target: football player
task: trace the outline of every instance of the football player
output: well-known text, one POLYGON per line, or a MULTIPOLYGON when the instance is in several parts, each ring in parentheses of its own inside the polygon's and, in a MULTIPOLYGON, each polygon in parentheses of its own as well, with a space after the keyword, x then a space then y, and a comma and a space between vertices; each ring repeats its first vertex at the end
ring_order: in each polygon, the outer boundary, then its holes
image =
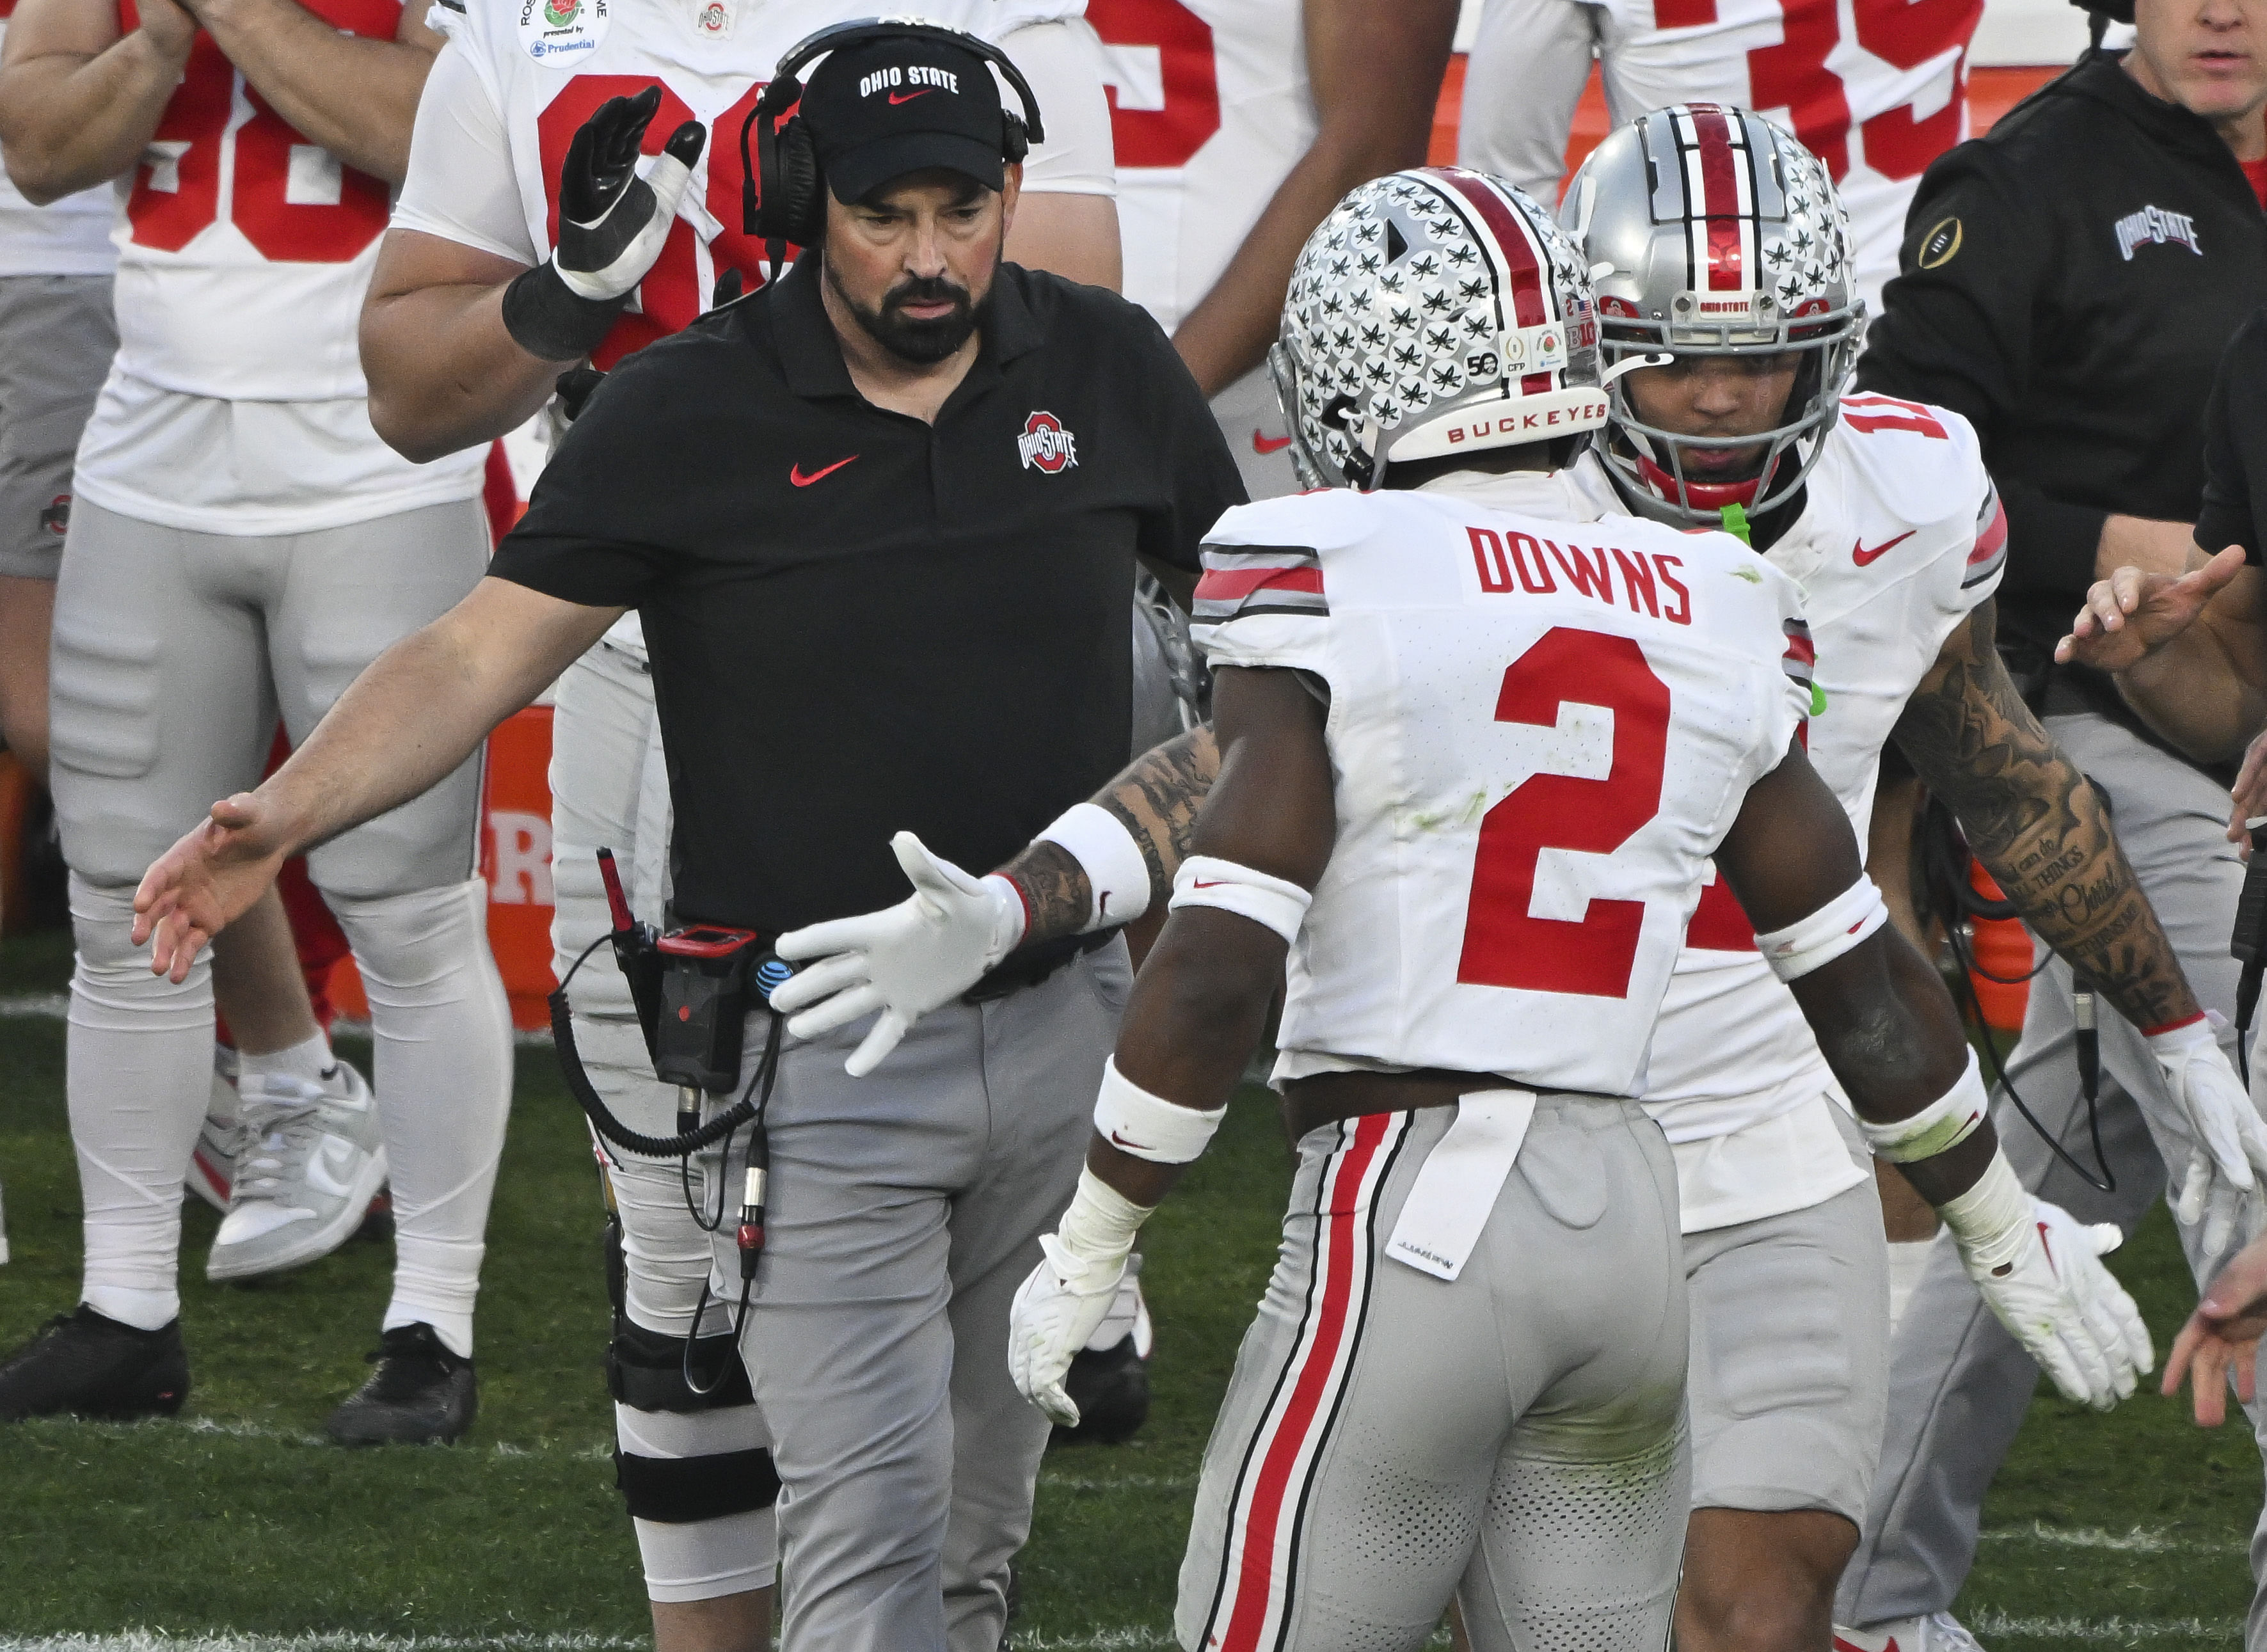
MULTIPOLYGON (((422 459, 500 436, 544 405, 562 370, 577 363, 525 348, 505 323, 502 298, 512 282, 556 255, 562 179, 580 128, 655 156, 674 139, 693 151, 677 173, 684 186, 633 261, 613 271, 620 298, 585 349, 600 370, 691 321, 722 281, 759 289, 768 273, 763 246, 743 232, 741 128, 779 59, 806 35, 872 10, 857 0, 634 0, 556 25, 545 13, 443 2, 432 14, 450 40, 426 84, 401 197, 381 248, 362 328, 378 428, 404 453, 422 459), (688 121, 705 124, 705 143, 683 133, 688 121)), ((709 1238, 688 1210, 677 1164, 599 1149, 614 1244, 620 1252, 608 1383, 615 1399, 620 1479, 639 1543, 659 1652, 707 1652, 767 1645, 776 1558, 768 1443, 720 1308, 693 1323, 709 1273, 709 1238), (726 1374, 705 1394, 684 1380, 688 1338, 695 1370, 726 1374)), ((555 966, 561 974, 610 923, 595 852, 614 850, 639 919, 661 922, 669 898, 670 798, 642 628, 634 613, 564 674, 555 690, 553 768, 555 966)), ((933 0, 927 14, 1001 45, 1033 84, 1046 134, 1028 155, 1008 256, 1094 284, 1117 285, 1119 254, 1100 48, 1073 0, 933 0)), ((602 947, 573 980, 576 1037, 593 1083, 633 1129, 671 1134, 676 1094, 656 1081, 626 983, 602 947)))
MULTIPOLYGON (((1552 514, 1582 521, 1628 512, 1691 528, 1741 518, 1763 559, 1801 584, 1818 657, 1809 755, 1854 824, 1866 821, 1881 748, 1891 738, 1961 816, 1975 848, 2043 936, 2080 962, 2149 1040, 2191 1134, 2167 1148, 2191 1216, 2231 1227, 2267 1143, 2089 789, 2012 691, 1990 638, 2004 528, 1970 430, 1949 412, 1845 392, 1858 325, 1840 211, 1823 166, 1780 128, 1743 111, 1702 106, 1660 111, 1612 134, 1574 181, 1561 211, 1596 279, 1602 346, 1617 377, 1599 440, 1547 483, 1552 514), (1732 179, 1742 193, 1728 212, 1709 195, 1711 179, 1732 179)), ((1754 948, 1732 890, 1705 886, 1667 993, 1643 1095, 1675 1149, 1692 1302, 1693 1508, 1678 1628, 1681 1647, 1816 1648, 1827 1640, 1834 1583, 1858 1537, 1886 1405, 1887 1262, 1870 1174, 1830 1067, 1754 948)), ((1077 928, 1098 888, 1117 914, 1169 886, 1213 762, 1200 737, 1149 755, 1059 841, 1044 841, 1008 870, 1030 896, 1034 932, 1077 928)), ((844 965, 900 1018, 975 959, 924 982, 919 967, 896 974, 899 942, 882 926, 821 938, 869 949, 864 965, 844 965)), ((2062 1261, 2125 1300, 2087 1253, 2115 1230, 2080 1229, 2043 1203, 2062 1261)), ((2083 1379, 2045 1342, 2012 1325, 2071 1396, 2106 1406, 2131 1385, 2083 1379)), ((1317 418, 1319 451, 1363 439, 1317 418)), ((920 899, 932 915, 955 907, 933 884, 920 899)), ((2146 1368, 2149 1351, 2134 1319, 2132 1362, 2146 1368)), ((799 1002, 829 981, 785 988, 799 1002)))
POLYGON ((1395 169, 1423 164, 1458 11, 1454 0, 1409 0, 1388 8, 1361 0, 1088 0, 1086 13, 1106 45, 1126 263, 1125 293, 1156 317, 1208 396, 1254 500, 1295 491, 1289 439, 1263 359, 1275 335, 1291 268, 1309 232, 1352 187, 1395 169))
MULTIPOLYGON (((439 40, 396 0, 21 1, 0 58, 0 132, 11 175, 29 197, 46 200, 115 179, 118 352, 81 440, 53 635, 52 773, 77 939, 67 1082, 86 1215, 83 1301, 0 1369, 0 1413, 174 1411, 188 1380, 176 1286, 180 1197, 211 1095, 213 985, 204 966, 177 984, 152 974, 128 937, 136 871, 209 798, 256 780, 279 721, 301 741, 363 664, 472 589, 488 557, 480 452, 420 467, 386 450, 369 424, 353 320, 406 158, 415 100, 439 40)), ((488 1207, 510 1098, 508 1004, 488 951, 478 850, 479 763, 471 761, 429 797, 314 853, 311 872, 349 938, 371 1002, 380 1093, 332 1058, 294 983, 291 1006, 304 1031, 242 1095, 251 1139, 208 1270, 217 1278, 264 1271, 321 1254, 358 1226, 379 1182, 392 1178, 398 1252, 376 1372, 329 1420, 341 1442, 455 1439, 473 1416, 473 1318, 488 1207)))
POLYGON ((1557 200, 1574 114, 1596 56, 1610 118, 1618 126, 1648 110, 1702 100, 1779 114, 1835 180, 1851 216, 1856 290, 1870 315, 1879 313, 1881 289, 1896 273, 1906 210, 1926 165, 1970 134, 1965 57, 1981 9, 1966 5, 1837 6, 1832 0, 1486 0, 1468 65, 1459 132, 1461 162, 1513 180, 1546 200, 1557 200))
MULTIPOLYGON (((1839 1163, 1851 1235, 1881 1244, 1869 1183, 1824 1097, 1839 1083, 1875 1149, 1904 1161, 2000 1307, 2078 1393, 2106 1405, 2149 1361, 2145 1333, 2081 1230, 2040 1215, 1988 1135, 1983 1086, 1941 982, 1887 921, 1838 801, 1802 753, 1814 652, 1794 579, 1722 533, 1693 536, 1608 508, 1566 468, 1607 414, 1584 252, 1521 193, 1474 173, 1406 173, 1355 192, 1315 236, 1299 265, 1274 361, 1304 470, 1328 490, 1230 512, 1211 536, 1196 612, 1218 685, 1219 775, 1172 881, 1171 919, 1140 979, 1101 1096, 1081 1189, 1018 1300, 1009 1360, 1026 1393, 1059 1415, 1069 1351, 1109 1296, 1136 1228, 1213 1132, 1289 962, 1275 1076, 1301 1158, 1280 1257, 1207 1453, 1176 1624, 1186 1648, 1417 1647, 1455 1593, 1475 1645, 1660 1646, 1667 1637, 1691 1487, 1683 1422, 1687 1273, 1674 1212, 1685 1164, 1635 1100, 1687 924, 1714 865, 1762 929, 1750 954, 1778 1002, 1816 1033, 1808 1090, 1771 1099, 1822 1115, 1764 1149, 1783 1177, 1839 1163)), ((1150 882, 1140 855, 1112 861, 1107 826, 1081 819, 1043 840, 1058 861, 1082 847, 1095 905, 1139 904, 1150 882)), ((1780 1247, 1770 1289, 1831 1313, 1840 1295, 1882 1312, 1879 1277, 1795 1278, 1799 1241, 1754 1231, 1750 1248, 1780 1247)), ((780 945, 805 955, 885 936, 890 915, 819 926, 780 945)), ((1047 892, 995 877, 962 902, 1044 909, 1047 892)), ((800 1004, 862 973, 846 957, 780 989, 800 1004)), ((1748 1322, 1750 1365, 1788 1363, 1789 1348, 1748 1322)), ((1852 1445, 1783 1420, 1808 1452, 1846 1459, 1852 1445)), ((1693 1338, 1723 1333, 1701 1292, 1693 1338)))

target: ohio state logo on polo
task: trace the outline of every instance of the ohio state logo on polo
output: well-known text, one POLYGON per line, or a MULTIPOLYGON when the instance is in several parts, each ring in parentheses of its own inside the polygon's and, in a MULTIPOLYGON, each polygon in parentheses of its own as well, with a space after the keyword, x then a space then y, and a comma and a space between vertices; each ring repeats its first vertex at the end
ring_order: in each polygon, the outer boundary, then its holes
POLYGON ((1035 467, 1051 475, 1076 466, 1075 437, 1052 412, 1036 410, 1030 415, 1016 444, 1023 467, 1035 467))

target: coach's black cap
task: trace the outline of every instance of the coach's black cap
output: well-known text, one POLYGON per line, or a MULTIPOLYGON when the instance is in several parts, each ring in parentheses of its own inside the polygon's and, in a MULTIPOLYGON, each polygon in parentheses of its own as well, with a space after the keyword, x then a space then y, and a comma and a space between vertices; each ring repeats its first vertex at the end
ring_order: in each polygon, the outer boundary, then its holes
POLYGON ((910 36, 869 41, 830 54, 812 73, 799 109, 811 133, 818 165, 833 195, 847 204, 891 179, 924 168, 944 167, 962 173, 994 191, 1004 187, 1002 109, 993 73, 983 57, 946 41, 910 36))

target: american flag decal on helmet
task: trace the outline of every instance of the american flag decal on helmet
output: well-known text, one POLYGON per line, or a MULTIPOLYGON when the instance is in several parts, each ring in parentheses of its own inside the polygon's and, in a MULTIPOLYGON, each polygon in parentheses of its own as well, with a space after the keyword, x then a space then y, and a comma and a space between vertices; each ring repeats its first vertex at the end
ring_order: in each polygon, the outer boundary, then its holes
POLYGON ((1783 630, 1788 642, 1782 658, 1783 668, 1790 679, 1807 688, 1813 686, 1816 654, 1808 622, 1798 617, 1783 618, 1783 630))
POLYGON ((1201 551, 1203 571, 1195 591, 1192 620, 1198 626, 1214 626, 1236 618, 1271 614, 1328 615, 1322 570, 1317 552, 1305 547, 1205 546, 1201 551))

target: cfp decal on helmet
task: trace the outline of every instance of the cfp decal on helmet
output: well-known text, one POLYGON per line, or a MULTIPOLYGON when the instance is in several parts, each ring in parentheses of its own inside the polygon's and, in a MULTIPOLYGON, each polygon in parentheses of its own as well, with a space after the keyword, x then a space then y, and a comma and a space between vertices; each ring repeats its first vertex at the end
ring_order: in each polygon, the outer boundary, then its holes
POLYGON ((1036 468, 1052 476, 1077 465, 1075 437, 1053 413, 1046 411, 1033 411, 1029 416, 1016 443, 1023 467, 1036 468))
POLYGON ((1576 173, 1561 204, 1559 219, 1584 255, 1595 282, 1611 409, 1602 452, 1633 508, 1671 525, 1720 524, 1723 507, 1737 503, 1751 513, 1785 503, 1800 487, 1834 421, 1860 346, 1865 312, 1854 289, 1847 215, 1821 163, 1786 130, 1750 111, 1706 103, 1656 110, 1610 134, 1576 173), (1686 437, 1646 423, 1636 414, 1618 371, 1662 350, 1677 356, 1798 356, 1795 381, 1778 425, 1756 436, 1686 437), (1686 452, 1755 447, 1764 450, 1754 474, 1734 481, 1705 483, 1684 475, 1686 452))
POLYGON ((1378 487, 1388 463, 1579 435, 1602 423, 1607 409, 1598 375, 1596 321, 1584 265, 1572 243, 1538 204, 1508 183, 1459 168, 1418 168, 1390 174, 1353 190, 1309 239, 1295 266, 1271 368, 1294 441, 1293 459, 1304 486, 1378 487))

